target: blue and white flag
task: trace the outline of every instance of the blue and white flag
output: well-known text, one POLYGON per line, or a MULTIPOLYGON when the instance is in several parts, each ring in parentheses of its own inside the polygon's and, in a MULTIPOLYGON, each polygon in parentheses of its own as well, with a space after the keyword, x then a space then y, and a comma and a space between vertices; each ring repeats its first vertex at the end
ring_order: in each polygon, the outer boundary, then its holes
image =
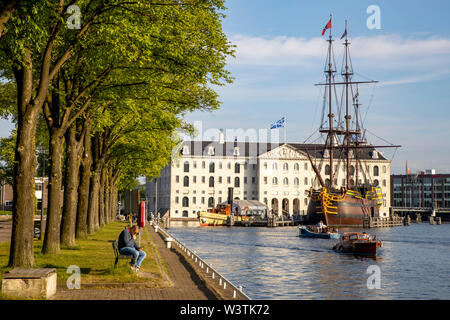
POLYGON ((270 126, 270 129, 283 128, 285 127, 285 117, 282 117, 281 119, 274 123, 270 126))

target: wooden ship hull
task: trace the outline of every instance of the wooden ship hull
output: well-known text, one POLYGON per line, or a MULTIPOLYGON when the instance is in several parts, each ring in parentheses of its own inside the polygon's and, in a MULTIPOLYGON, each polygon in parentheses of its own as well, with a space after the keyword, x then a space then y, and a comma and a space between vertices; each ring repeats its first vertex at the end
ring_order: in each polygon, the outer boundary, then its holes
POLYGON ((357 192, 350 190, 346 190, 339 194, 329 194, 325 187, 319 192, 312 192, 311 200, 308 207, 307 216, 307 220, 309 224, 315 224, 322 220, 327 226, 334 227, 363 227, 364 217, 379 217, 379 208, 382 203, 381 193, 374 188, 363 197, 357 192))

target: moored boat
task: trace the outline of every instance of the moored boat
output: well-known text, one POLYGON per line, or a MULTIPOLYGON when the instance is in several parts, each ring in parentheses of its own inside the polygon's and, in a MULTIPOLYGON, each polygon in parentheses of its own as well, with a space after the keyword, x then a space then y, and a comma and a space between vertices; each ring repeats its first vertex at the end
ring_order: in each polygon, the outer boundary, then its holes
POLYGON ((314 226, 302 226, 300 227, 299 228, 299 236, 304 237, 316 238, 329 239, 339 239, 339 233, 326 231, 327 232, 319 232, 321 231, 316 229, 318 228, 314 226))
POLYGON ((374 256, 378 253, 378 248, 382 247, 382 241, 377 241, 376 236, 372 236, 366 233, 351 232, 349 233, 344 233, 341 237, 339 241, 334 245, 333 250, 342 253, 349 253, 359 255, 365 255, 374 256))
POLYGON ((231 221, 245 221, 249 219, 249 216, 241 215, 241 210, 233 201, 233 188, 228 188, 228 197, 227 202, 219 204, 214 208, 207 211, 201 211, 198 215, 200 226, 223 226, 232 225, 231 221))

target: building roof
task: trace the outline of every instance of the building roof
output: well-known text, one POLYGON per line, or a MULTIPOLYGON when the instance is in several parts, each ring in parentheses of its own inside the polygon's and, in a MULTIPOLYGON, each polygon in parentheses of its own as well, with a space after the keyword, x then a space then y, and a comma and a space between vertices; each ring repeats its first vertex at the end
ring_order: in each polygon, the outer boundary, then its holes
MULTIPOLYGON (((285 143, 249 142, 231 142, 227 141, 223 143, 216 141, 184 141, 181 150, 181 154, 187 156, 206 156, 229 157, 237 156, 238 157, 258 157, 279 147, 285 145, 285 143)), ((300 152, 306 155, 306 150, 308 150, 311 157, 318 159, 324 158, 324 144, 319 144, 286 143, 287 145, 300 152)), ((387 160, 382 153, 378 151, 378 158, 374 158, 373 155, 375 148, 370 146, 360 149, 359 154, 359 159, 364 160, 387 160)), ((336 148, 333 153, 334 158, 338 159, 339 158, 343 159, 346 158, 346 154, 345 150, 339 149, 336 148)))

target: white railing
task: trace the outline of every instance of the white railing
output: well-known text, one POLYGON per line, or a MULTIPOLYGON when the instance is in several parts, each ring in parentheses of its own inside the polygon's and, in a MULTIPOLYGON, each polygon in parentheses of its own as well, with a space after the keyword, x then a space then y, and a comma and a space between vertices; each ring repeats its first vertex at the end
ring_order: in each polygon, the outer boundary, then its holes
POLYGON ((224 291, 228 287, 233 290, 233 298, 237 298, 238 293, 247 300, 252 300, 243 291, 241 286, 238 287, 236 286, 222 275, 209 264, 202 259, 192 250, 187 247, 184 243, 180 241, 166 230, 162 228, 158 225, 158 232, 161 232, 166 238, 170 237, 173 241, 172 242, 183 252, 196 264, 203 270, 205 270, 206 274, 211 274, 212 279, 217 281, 220 287, 224 289, 224 291))

